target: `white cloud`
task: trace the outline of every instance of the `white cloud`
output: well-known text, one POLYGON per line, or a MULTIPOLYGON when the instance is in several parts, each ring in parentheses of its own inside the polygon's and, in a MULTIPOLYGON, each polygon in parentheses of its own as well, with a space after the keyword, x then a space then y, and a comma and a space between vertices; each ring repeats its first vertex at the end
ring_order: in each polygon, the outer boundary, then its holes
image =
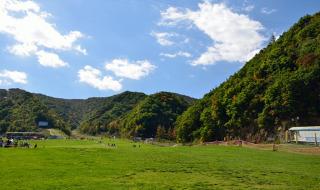
POLYGON ((187 52, 179 51, 179 52, 171 54, 169 53, 162 53, 159 55, 170 58, 174 58, 179 57, 177 56, 189 58, 193 56, 191 54, 187 52))
POLYGON ((119 91, 123 88, 122 87, 121 81, 114 80, 111 76, 102 76, 102 75, 101 71, 91 66, 87 65, 82 69, 78 71, 78 73, 79 81, 87 84, 91 86, 100 90, 106 90, 119 91))
POLYGON ((0 71, 0 85, 9 85, 13 83, 26 84, 27 82, 27 74, 23 72, 15 71, 4 70, 0 71))
POLYGON ((261 13, 266 14, 268 15, 273 13, 277 11, 276 9, 270 9, 266 7, 265 7, 261 9, 261 13))
POLYGON ((148 75, 156 68, 156 66, 151 64, 148 60, 143 60, 133 61, 131 62, 127 59, 115 59, 110 62, 106 62, 105 69, 109 71, 112 71, 116 76, 126 78, 137 80, 148 75))
MULTIPOLYGON (((170 7, 165 11, 161 12, 162 21, 158 23, 160 24, 158 25, 175 25, 180 22, 185 21, 189 21, 189 18, 185 11, 174 7, 170 7)), ((188 11, 190 11, 189 9, 188 11)))
POLYGON ((15 45, 14 45, 10 47, 8 47, 9 52, 16 55, 23 56, 30 56, 35 53, 37 52, 38 47, 36 45, 32 44, 17 44, 15 45))
POLYGON ((46 67, 51 67, 55 68, 68 66, 68 63, 67 63, 60 59, 60 58, 57 54, 53 53, 50 53, 42 50, 37 52, 36 53, 36 54, 38 58, 38 62, 42 65, 46 67))
POLYGON ((29 0, 0 0, 0 32, 12 37, 17 43, 7 48, 12 53, 21 56, 26 56, 37 55, 37 52, 48 49, 52 51, 75 51, 86 55, 86 50, 82 48, 79 44, 76 44, 77 40, 85 36, 79 31, 71 31, 67 34, 61 34, 56 28, 55 24, 48 22, 48 18, 50 14, 41 10, 39 5, 33 1, 29 0))
POLYGON ((251 12, 255 7, 252 3, 251 5, 248 0, 245 0, 242 5, 242 10, 247 12, 251 12))
POLYGON ((253 5, 245 5, 247 6, 243 7, 243 10, 247 12, 253 11, 252 10, 256 7, 253 5))
POLYGON ((207 47, 207 51, 201 54, 197 59, 192 62, 193 65, 207 65, 214 64, 219 61, 238 62, 244 62, 253 57, 255 53, 261 49, 262 44, 265 40, 265 37, 259 32, 264 29, 260 22, 250 19, 247 15, 239 14, 234 12, 223 4, 210 3, 209 1, 205 1, 199 4, 199 10, 194 11, 189 9, 179 9, 172 7, 161 13, 162 19, 160 24, 165 25, 177 25, 182 22, 187 22, 194 25, 212 39, 213 43, 210 47, 207 47))
POLYGON ((173 33, 161 32, 151 32, 151 36, 153 36, 157 41, 160 45, 165 46, 170 46, 174 44, 174 41, 171 40, 171 38, 177 35, 173 33))

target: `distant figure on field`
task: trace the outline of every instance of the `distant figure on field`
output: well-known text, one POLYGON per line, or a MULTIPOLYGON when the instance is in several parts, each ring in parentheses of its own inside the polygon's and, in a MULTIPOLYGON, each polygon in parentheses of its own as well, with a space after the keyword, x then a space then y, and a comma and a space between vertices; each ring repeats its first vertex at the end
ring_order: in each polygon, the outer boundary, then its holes
POLYGON ((35 143, 34 148, 37 148, 37 144, 36 145, 35 143))

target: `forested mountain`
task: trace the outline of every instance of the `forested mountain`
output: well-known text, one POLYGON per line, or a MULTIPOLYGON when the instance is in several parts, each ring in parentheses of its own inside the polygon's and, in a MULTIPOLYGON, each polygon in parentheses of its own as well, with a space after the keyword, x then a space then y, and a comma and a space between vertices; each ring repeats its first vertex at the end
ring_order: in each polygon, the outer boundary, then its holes
MULTIPOLYGON (((83 120, 88 120, 93 117, 94 113, 101 114, 98 110, 106 110, 110 108, 113 103, 118 100, 120 104, 125 104, 125 102, 120 102, 121 101, 128 101, 120 98, 130 94, 131 98, 135 99, 135 96, 140 97, 145 95, 141 93, 129 92, 125 92, 123 93, 109 97, 96 97, 85 99, 67 99, 55 98, 47 96, 40 94, 35 94, 41 101, 51 109, 58 113, 62 118, 71 125, 72 129, 75 129, 79 127, 83 120)), ((95 116, 98 117, 100 116, 95 116)))
POLYGON ((120 121, 121 131, 124 134, 128 136, 153 137, 156 137, 157 135, 162 138, 175 139, 174 123, 177 117, 185 111, 194 101, 192 98, 172 93, 165 92, 161 92, 149 96, 142 101, 127 115, 120 121))
POLYGON ((177 119, 176 126, 177 140, 181 142, 199 140, 203 141, 216 140, 220 140, 227 136, 257 141, 262 140, 271 135, 278 134, 289 127, 297 124, 302 125, 311 125, 320 123, 320 12, 312 16, 305 16, 287 32, 286 32, 277 40, 273 39, 268 46, 243 66, 241 70, 232 76, 226 81, 206 95, 177 119))
MULTIPOLYGON (((153 116, 155 126, 163 126, 165 132, 170 127, 173 131, 173 124, 178 114, 181 114, 195 99, 190 97, 173 93, 163 92, 148 96, 143 93, 127 91, 110 97, 104 97, 98 98, 96 97, 83 100, 81 99, 67 99, 55 98, 39 94, 34 94, 18 89, 11 89, 7 90, 0 90, 0 134, 9 131, 34 131, 38 130, 37 123, 41 120, 49 121, 49 127, 58 128, 69 134, 71 130, 78 129, 83 133, 94 135, 103 133, 127 136, 131 135, 129 128, 134 126, 128 124, 128 120, 137 119, 135 114, 140 107, 150 106, 150 103, 154 103, 152 107, 160 110, 149 109, 145 110, 141 114, 142 120, 145 119, 143 114, 161 114, 153 116), (126 125, 127 129, 121 129, 126 125), (161 118, 165 116, 168 118, 161 118)), ((147 136, 152 134, 141 134, 147 136)))
POLYGON ((109 97, 96 97, 85 99, 65 99, 55 98, 39 94, 35 94, 49 109, 56 112, 63 118, 66 123, 70 124, 72 129, 79 129, 83 133, 94 135, 102 133, 113 133, 118 131, 113 129, 114 127, 113 123, 117 122, 123 115, 132 110, 135 105, 140 101, 144 99, 147 95, 137 92, 129 92, 128 91, 109 97))
POLYGON ((129 91, 110 97, 101 102, 100 101, 100 105, 93 105, 94 100, 99 101, 99 99, 93 98, 88 99, 87 101, 92 103, 88 104, 87 114, 83 114, 84 116, 80 125, 80 130, 82 133, 86 133, 94 135, 101 133, 106 132, 110 134, 118 133, 119 131, 118 121, 126 114, 132 110, 140 101, 144 99, 147 95, 142 93, 132 92, 127 92, 129 91))
POLYGON ((31 93, 18 89, 11 89, 9 90, 0 90, 0 133, 3 133, 7 131, 35 131, 38 129, 37 124, 40 121, 48 121, 49 127, 61 129, 63 131, 67 134, 71 133, 69 124, 64 121, 55 111, 50 109, 36 96, 31 93))

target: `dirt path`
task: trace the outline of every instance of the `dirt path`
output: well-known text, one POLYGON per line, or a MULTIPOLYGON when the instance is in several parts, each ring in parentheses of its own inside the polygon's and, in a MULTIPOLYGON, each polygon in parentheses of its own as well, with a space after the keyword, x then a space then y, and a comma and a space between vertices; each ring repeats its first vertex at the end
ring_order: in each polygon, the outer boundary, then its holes
MULTIPOLYGON (((317 148, 315 145, 307 145, 297 144, 293 144, 287 143, 289 144, 276 144, 275 146, 275 150, 278 151, 290 152, 304 154, 319 155, 320 157, 320 149, 319 145, 317 148)), ((226 142, 220 141, 216 141, 214 142, 208 142, 204 144, 209 145, 213 145, 232 146, 240 146, 249 148, 253 148, 263 150, 272 150, 274 149, 273 144, 255 144, 250 142, 242 141, 234 141, 226 142)))

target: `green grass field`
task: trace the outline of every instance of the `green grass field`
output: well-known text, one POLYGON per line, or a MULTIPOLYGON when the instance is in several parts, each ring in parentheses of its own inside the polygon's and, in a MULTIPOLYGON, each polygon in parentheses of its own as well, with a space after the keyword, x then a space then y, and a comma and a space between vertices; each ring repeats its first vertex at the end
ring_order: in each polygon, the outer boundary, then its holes
POLYGON ((23 190, 32 189, 42 190, 51 189, 81 189, 85 190, 96 189, 226 189, 320 189, 320 157, 316 156, 282 152, 276 152, 239 147, 213 146, 188 146, 164 147, 142 144, 140 148, 134 148, 131 142, 124 140, 113 141, 105 140, 103 144, 96 141, 74 140, 48 140, 35 142, 39 145, 37 149, 26 149, 20 148, 0 149, 0 190, 7 190, 19 189, 23 190), (118 146, 114 148, 104 146, 108 142, 115 142, 118 146))

